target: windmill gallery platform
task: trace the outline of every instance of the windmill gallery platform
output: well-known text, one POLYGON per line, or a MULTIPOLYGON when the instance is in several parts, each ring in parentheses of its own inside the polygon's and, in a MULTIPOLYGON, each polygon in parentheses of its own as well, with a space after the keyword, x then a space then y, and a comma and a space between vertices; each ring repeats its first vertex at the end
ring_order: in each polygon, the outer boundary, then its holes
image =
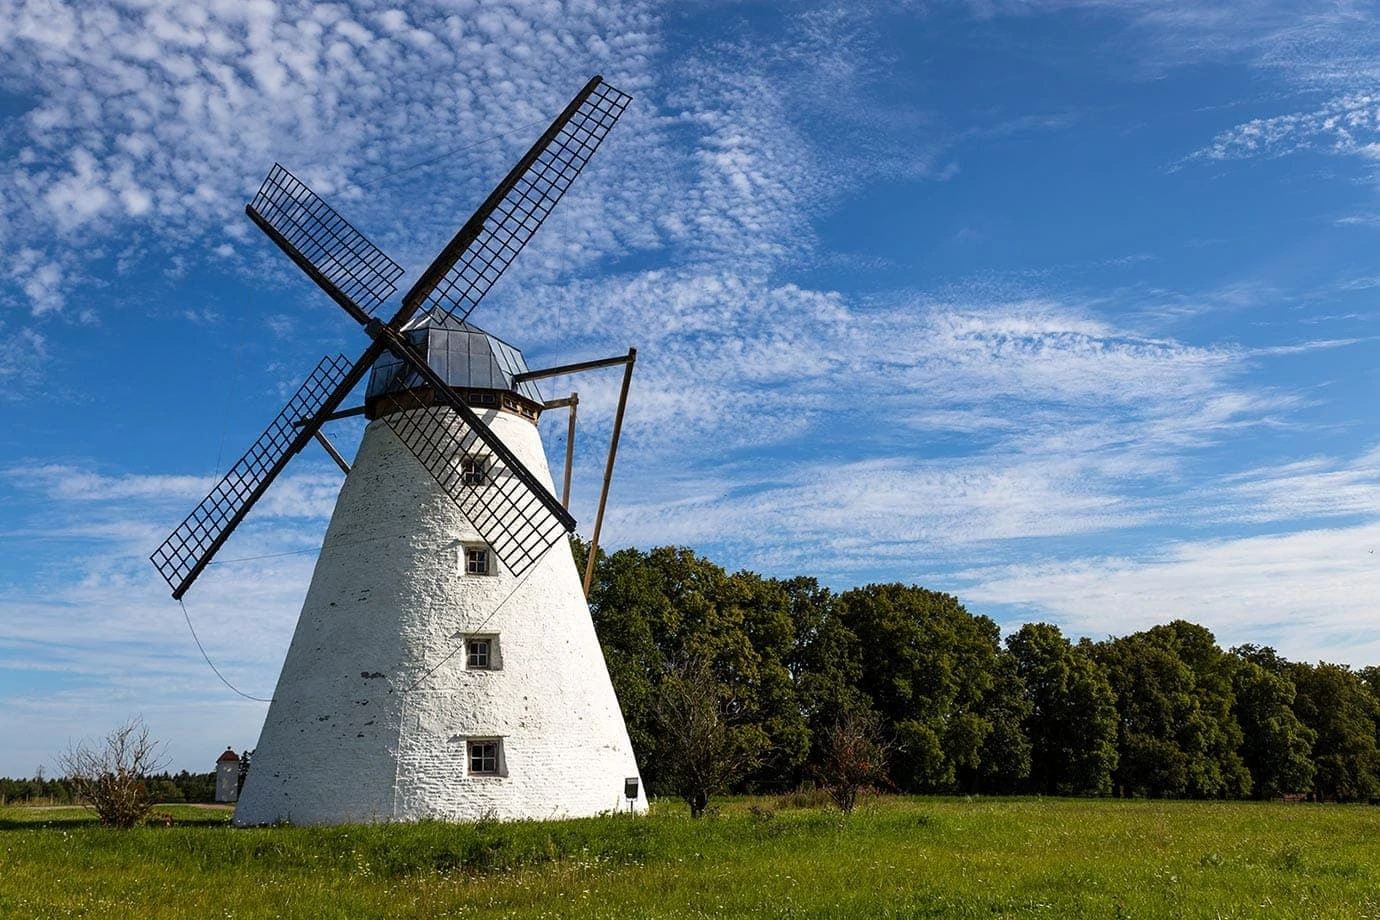
MULTIPOLYGON (((567 541, 559 540, 520 578, 501 566, 455 501, 380 418, 370 423, 338 499, 234 820, 241 825, 289 821, 296 824, 391 820, 565 817, 626 809, 625 780, 639 774, 567 541)), ((519 351, 468 324, 429 315, 406 330, 430 363, 534 474, 552 485, 535 421, 541 402, 533 384, 512 381, 527 368, 519 351)), ((372 416, 410 382, 390 363, 375 366, 366 400, 372 416)), ((479 455, 456 459, 472 488, 483 489, 491 470, 479 455)), ((445 408, 412 408, 411 413, 444 412, 445 408)), ((646 807, 640 794, 632 807, 646 807)))

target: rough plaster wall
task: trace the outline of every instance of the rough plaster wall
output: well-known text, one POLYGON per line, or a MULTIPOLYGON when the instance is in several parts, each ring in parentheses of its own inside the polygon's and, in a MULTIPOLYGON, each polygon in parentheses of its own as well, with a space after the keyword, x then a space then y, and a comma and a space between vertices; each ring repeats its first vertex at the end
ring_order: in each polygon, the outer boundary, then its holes
MULTIPOLYGON (((387 820, 572 817, 628 808, 622 795, 624 779, 639 774, 567 542, 561 540, 521 581, 504 571, 488 576, 464 575, 464 547, 480 541, 455 505, 381 420, 370 424, 338 500, 235 816, 236 824, 291 823, 308 824, 387 820), (468 737, 500 737, 506 776, 469 776, 466 743, 468 737), (462 637, 475 633, 498 635, 502 668, 488 671, 467 669, 462 637)), ((534 474, 549 486, 551 481, 535 425, 506 413, 490 412, 483 417, 534 474)), ((645 794, 634 805, 645 809, 645 794)))

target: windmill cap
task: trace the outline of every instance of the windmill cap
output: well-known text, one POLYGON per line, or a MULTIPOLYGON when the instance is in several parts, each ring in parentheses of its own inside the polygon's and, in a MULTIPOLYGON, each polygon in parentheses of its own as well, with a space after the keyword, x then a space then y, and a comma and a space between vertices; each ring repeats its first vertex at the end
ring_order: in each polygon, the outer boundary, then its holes
POLYGON ((226 751, 219 756, 217 763, 228 762, 237 762, 241 759, 231 748, 227 747, 226 751))
MULTIPOLYGON (((402 330, 419 350, 423 351, 431 368, 455 389, 509 390, 540 405, 542 398, 534 382, 524 381, 514 384, 513 377, 529 370, 520 350, 474 325, 439 312, 432 312, 413 319, 402 330)), ((388 392, 410 389, 423 385, 421 379, 414 373, 399 381, 394 375, 399 360, 390 354, 380 358, 371 371, 366 400, 371 400, 388 392)))

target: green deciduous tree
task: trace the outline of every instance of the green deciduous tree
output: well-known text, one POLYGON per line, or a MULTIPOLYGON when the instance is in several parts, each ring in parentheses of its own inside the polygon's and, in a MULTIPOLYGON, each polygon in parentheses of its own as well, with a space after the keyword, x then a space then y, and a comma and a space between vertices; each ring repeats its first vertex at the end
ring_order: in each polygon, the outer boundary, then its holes
POLYGON ((981 704, 981 714, 990 727, 980 749, 973 792, 1009 794, 1021 791, 1028 783, 1032 767, 1032 746, 1026 731, 1026 725, 1032 711, 1032 704, 1014 658, 1009 652, 999 649, 993 673, 993 681, 981 704))
POLYGON ((1174 620, 1168 624, 1152 627, 1147 634, 1175 652, 1193 674, 1193 690, 1199 721, 1197 738, 1185 740, 1185 749, 1189 751, 1189 794, 1194 796, 1239 797, 1250 793, 1252 780, 1240 752, 1243 740, 1242 732, 1236 718, 1233 679, 1241 660, 1221 649, 1209 629, 1183 620, 1174 620))
POLYGON ((1031 745, 1031 777, 1033 791, 1049 795, 1105 795, 1111 791, 1112 775, 1117 766, 1117 711, 1113 691, 1104 672, 1085 650, 1070 643, 1054 625, 1039 623, 1026 625, 1007 638, 1007 645, 1032 707, 1024 723, 1031 745))
POLYGON ((1181 621, 1091 646, 1094 656, 1104 668, 1115 693, 1119 720, 1118 766, 1113 779, 1123 794, 1183 797, 1239 796, 1250 792, 1250 775, 1237 752, 1241 739, 1232 711, 1233 697, 1230 687, 1231 664, 1206 629, 1181 621))
POLYGON ((1316 771, 1313 782, 1315 793, 1322 799, 1342 801, 1365 801, 1380 795, 1380 751, 1377 747, 1377 726, 1380 722, 1380 706, 1360 675, 1344 666, 1322 663, 1316 666, 1294 663, 1286 670, 1296 687, 1295 709, 1301 721, 1316 734, 1311 755, 1316 771))
POLYGON ((836 599, 842 623, 857 639, 861 669, 860 688, 867 694, 896 745, 892 771, 893 781, 907 791, 937 791, 957 789, 960 771, 976 772, 981 763, 981 751, 993 726, 983 713, 983 700, 993 686, 999 630, 989 618, 972 616, 953 596, 901 584, 870 585, 843 593, 836 599))
POLYGON ((796 644, 790 592, 781 583, 746 571, 730 575, 720 567, 685 548, 662 547, 645 553, 630 548, 599 560, 590 598, 592 615, 645 779, 652 790, 664 787, 666 759, 661 750, 667 742, 656 712, 670 668, 679 662, 700 661, 725 692, 734 709, 729 715, 740 730, 753 729, 766 739, 758 759, 759 779, 790 774, 803 764, 810 747, 809 731, 788 663, 796 644))
POLYGON ((1296 692, 1293 682, 1281 674, 1272 672, 1249 660, 1243 659, 1233 675, 1236 717, 1242 732, 1241 754, 1251 774, 1254 794, 1259 798, 1270 798, 1290 794, 1306 793, 1311 789, 1315 768, 1310 757, 1316 734, 1299 720, 1293 709, 1296 692))

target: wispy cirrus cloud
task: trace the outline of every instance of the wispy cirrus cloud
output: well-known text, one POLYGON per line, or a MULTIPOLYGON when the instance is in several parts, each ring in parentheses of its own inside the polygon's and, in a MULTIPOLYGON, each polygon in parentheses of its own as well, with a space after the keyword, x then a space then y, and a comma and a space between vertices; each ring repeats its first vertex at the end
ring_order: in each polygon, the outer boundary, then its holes
POLYGON ((1289 0, 1243 0, 1229 5, 1193 0, 965 0, 964 5, 980 18, 1074 12, 1096 15, 1115 31, 1105 51, 1116 51, 1118 64, 1132 68, 1132 75, 1155 77, 1187 64, 1234 59, 1271 72, 1301 87, 1334 89, 1374 81, 1380 74, 1374 59, 1379 38, 1374 7, 1359 0, 1293 2, 1289 0))
POLYGON ((1364 518, 1374 515, 1380 507, 1380 447, 1375 447, 1353 458, 1320 456, 1231 473, 1222 477, 1220 488, 1230 514, 1239 519, 1254 521, 1309 520, 1336 518, 1364 518))
MULTIPOLYGON (((598 299, 620 310, 613 324, 648 347, 639 368, 623 456, 644 485, 635 496, 625 495, 605 528, 615 542, 728 543, 744 564, 819 569, 818 548, 829 546, 828 562, 838 573, 870 571, 880 559, 939 557, 947 546, 970 545, 977 554, 997 552, 1010 541, 1133 530, 1168 523, 1261 513, 1258 496, 1238 494, 1229 513, 1216 485, 1211 496, 1193 496, 1204 457, 1250 430, 1300 424, 1301 397, 1250 381, 1261 361, 1286 361, 1317 349, 1350 347, 1354 340, 1321 340, 1283 348, 1199 346, 1133 331, 1088 308, 1048 300, 982 304, 902 301, 860 306, 843 297, 786 289, 677 286, 673 277, 643 278, 649 297, 636 296, 637 285, 603 287, 598 299), (663 469, 672 463, 681 474, 639 477, 640 468, 663 469), (657 301, 649 292, 670 290, 682 294, 657 301)), ((584 404, 606 420, 617 392, 613 378, 599 383, 584 404)), ((1291 518, 1279 508, 1270 520, 1291 518)))
POLYGON ((22 383, 23 379, 35 377, 41 373, 47 353, 46 338, 34 329, 21 328, 12 332, 7 331, 4 324, 0 322, 0 381, 10 382, 17 380, 22 383))

